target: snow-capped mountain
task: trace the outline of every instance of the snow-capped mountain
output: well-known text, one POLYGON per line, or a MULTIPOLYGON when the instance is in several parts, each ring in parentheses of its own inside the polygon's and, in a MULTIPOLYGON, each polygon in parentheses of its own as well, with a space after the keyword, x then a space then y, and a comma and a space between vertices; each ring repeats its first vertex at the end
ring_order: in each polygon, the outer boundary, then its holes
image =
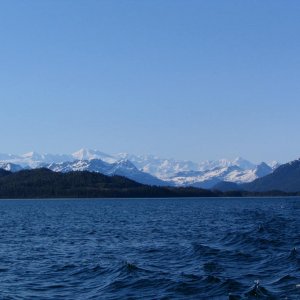
POLYGON ((198 163, 190 161, 182 161, 171 159, 163 159, 152 155, 138 156, 126 154, 118 154, 118 157, 128 159, 143 171, 151 174, 162 180, 170 182, 172 185, 181 186, 186 186, 190 185, 195 187, 210 188, 222 180, 238 183, 244 183, 249 182, 266 174, 273 171, 269 166, 268 170, 262 171, 262 166, 258 167, 260 171, 257 170, 258 166, 240 157, 233 160, 223 159, 212 161, 205 161, 198 163))
POLYGON ((47 154, 42 154, 35 152, 29 152, 21 155, 5 154, 0 154, 0 162, 7 163, 13 163, 21 166, 27 168, 25 167, 35 168, 39 166, 44 163, 48 164, 53 163, 57 163, 68 162, 78 160, 85 160, 100 159, 106 162, 110 163, 117 162, 118 158, 108 154, 106 154, 97 150, 81 149, 71 154, 53 154, 45 153, 47 154))
POLYGON ((233 160, 223 159, 211 161, 205 161, 198 163, 190 161, 183 161, 172 159, 163 159, 156 156, 150 155, 139 156, 123 153, 116 155, 119 158, 127 159, 134 163, 138 168, 162 179, 166 179, 180 172, 191 171, 203 171, 212 170, 218 168, 223 168, 233 166, 237 166, 243 170, 254 169, 256 165, 240 157, 233 160))
POLYGON ((256 165, 247 160, 240 157, 238 157, 232 160, 227 159, 223 159, 211 161, 206 161, 200 162, 198 166, 198 170, 204 171, 211 170, 218 168, 225 168, 229 167, 236 166, 243 170, 246 170, 255 168, 256 165))
POLYGON ((192 186, 204 188, 210 188, 217 184, 218 182, 223 181, 227 181, 239 183, 242 182, 249 182, 257 178, 255 174, 254 170, 244 170, 237 166, 231 166, 227 167, 217 167, 211 170, 200 171, 186 172, 182 172, 178 173, 169 180, 177 186, 192 186))
POLYGON ((80 149, 80 150, 73 153, 72 156, 73 160, 86 160, 101 159, 101 160, 109 163, 113 163, 117 161, 117 158, 113 156, 102 152, 97 150, 84 149, 80 149))
POLYGON ((271 167, 273 171, 278 168, 281 164, 279 162, 275 161, 271 161, 271 162, 267 164, 267 165, 271 167))
POLYGON ((125 159, 131 161, 135 166, 143 171, 151 174, 161 179, 166 179, 175 174, 182 171, 197 170, 198 168, 198 164, 191 161, 181 161, 173 159, 165 159, 152 155, 132 155, 125 153, 121 153, 116 155, 119 159, 125 159))
POLYGON ((17 172, 23 169, 20 165, 18 165, 11 163, 4 162, 0 162, 0 169, 1 169, 12 172, 17 172))
POLYGON ((24 168, 29 168, 46 167, 52 170, 61 172, 78 171, 86 171, 99 172, 108 175, 119 175, 127 177, 141 183, 153 185, 167 185, 185 186, 190 185, 200 187, 209 188, 222 181, 238 183, 247 183, 270 173, 280 165, 276 161, 269 164, 264 163, 257 165, 240 157, 232 160, 224 159, 209 161, 203 161, 198 163, 185 160, 166 159, 151 155, 134 155, 123 153, 112 155, 96 150, 85 149, 81 149, 71 154, 42 154, 35 152, 29 152, 21 155, 5 154, 0 154, 0 168, 14 172, 24 168))
POLYGON ((172 182, 177 186, 185 186, 189 185, 197 187, 206 188, 211 188, 218 183, 222 181, 237 183, 247 183, 252 181, 256 179, 267 175, 273 172, 272 168, 265 163, 262 163, 258 165, 252 165, 246 161, 241 164, 241 160, 239 159, 234 161, 237 162, 237 165, 231 165, 223 167, 216 167, 213 169, 209 169, 202 171, 196 171, 182 172, 178 173, 168 180, 172 182), (245 168, 248 167, 248 169, 245 168))
POLYGON ((30 152, 20 155, 4 154, 0 154, 0 163, 13 163, 13 164, 21 166, 23 168, 34 168, 38 167, 41 163, 62 162, 65 161, 74 160, 74 159, 71 155, 63 154, 62 155, 58 154, 40 154, 36 152, 30 152))
POLYGON ((147 173, 145 173, 137 169, 130 161, 126 160, 121 160, 113 163, 109 163, 99 159, 93 159, 89 160, 78 160, 70 162, 55 163, 47 164, 43 164, 39 167, 44 167, 52 170, 56 172, 86 171, 93 172, 101 173, 110 176, 117 175, 126 177, 140 183, 151 185, 165 186, 169 184, 147 173))

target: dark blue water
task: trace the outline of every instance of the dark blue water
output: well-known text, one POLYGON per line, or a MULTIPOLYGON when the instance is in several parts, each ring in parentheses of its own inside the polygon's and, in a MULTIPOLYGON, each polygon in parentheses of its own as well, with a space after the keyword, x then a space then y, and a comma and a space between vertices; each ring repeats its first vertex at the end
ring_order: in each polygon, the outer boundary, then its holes
POLYGON ((300 299, 300 199, 249 199, 164 199, 76 200, 0 201, 0 299, 300 299))

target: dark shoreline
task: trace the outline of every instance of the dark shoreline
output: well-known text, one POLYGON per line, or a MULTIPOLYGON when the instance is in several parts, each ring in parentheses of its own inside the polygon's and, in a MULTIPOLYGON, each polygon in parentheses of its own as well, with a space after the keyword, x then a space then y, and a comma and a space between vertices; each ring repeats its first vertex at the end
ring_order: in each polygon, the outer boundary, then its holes
POLYGON ((300 196, 300 192, 295 192, 291 193, 279 191, 255 192, 242 191, 240 190, 223 192, 218 190, 210 190, 192 187, 170 187, 152 186, 141 184, 122 176, 107 176, 97 173, 83 171, 64 173, 54 172, 47 169, 23 170, 15 173, 5 172, 0 176, 0 199, 73 199, 130 198, 172 198, 229 197, 233 198, 256 197, 295 197, 300 196))
POLYGON ((230 196, 226 195, 212 196, 151 196, 147 196, 139 197, 141 196, 121 197, 123 196, 117 197, 112 196, 110 197, 81 197, 77 196, 63 197, 58 196, 56 197, 46 196, 24 197, 0 197, 0 201, 3 200, 110 200, 133 199, 137 199, 135 200, 144 199, 184 199, 182 198, 189 199, 199 199, 203 198, 208 199, 206 198, 217 199, 245 199, 262 198, 266 199, 287 198, 300 198, 300 193, 296 194, 297 195, 292 194, 272 195, 261 195, 263 196, 249 194, 241 196, 230 196))
POLYGON ((40 197, 34 198, 0 198, 0 201, 24 201, 22 200, 29 201, 45 201, 43 200, 50 201, 76 201, 85 200, 89 201, 106 200, 157 200, 165 200, 188 199, 195 199, 193 200, 210 199, 254 199, 258 198, 265 199, 276 199, 289 198, 287 199, 299 198, 300 200, 300 195, 296 196, 261 196, 263 197, 256 196, 252 196, 234 197, 226 196, 204 197, 151 197, 153 198, 147 197, 129 197, 125 198, 123 197, 115 198, 111 197, 109 198, 105 197, 91 198, 79 198, 73 197, 65 198, 61 197, 55 198, 44 198, 40 197))

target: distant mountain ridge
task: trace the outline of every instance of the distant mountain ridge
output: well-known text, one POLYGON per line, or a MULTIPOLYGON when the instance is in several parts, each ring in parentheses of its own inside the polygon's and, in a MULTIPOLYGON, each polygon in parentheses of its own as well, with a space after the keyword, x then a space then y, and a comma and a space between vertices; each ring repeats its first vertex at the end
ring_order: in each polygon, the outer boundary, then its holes
POLYGON ((40 167, 44 167, 56 172, 61 172, 65 173, 75 171, 86 171, 100 173, 108 176, 112 176, 116 175, 123 176, 140 183, 144 184, 162 186, 171 185, 147 173, 141 171, 136 168, 131 162, 127 160, 123 160, 112 163, 108 163, 100 159, 92 159, 90 160, 76 160, 71 162, 67 162, 46 164, 41 165, 40 167))
POLYGON ((298 159, 282 165, 277 168, 273 173, 257 179, 252 182, 245 184, 240 185, 240 188, 244 190, 258 192, 277 190, 285 192, 300 192, 300 158, 298 159))
POLYGON ((139 183, 154 186, 168 186, 185 187, 189 186, 197 188, 219 190, 224 192, 237 191, 246 191, 252 193, 261 193, 273 191, 279 191, 289 193, 296 193, 300 192, 300 159, 281 165, 276 162, 268 164, 263 162, 257 165, 241 158, 230 160, 223 159, 215 161, 206 161, 198 163, 187 161, 182 161, 171 159, 163 159, 152 155, 142 156, 137 156, 125 154, 110 155, 97 150, 82 149, 72 154, 64 154, 60 155, 46 154, 41 154, 34 152, 30 152, 22 155, 4 154, 0 154, 0 177, 26 169, 37 169, 43 167, 58 173, 87 172, 100 173, 109 177, 118 176, 122 176, 139 183))
POLYGON ((7 170, 5 171, 17 172, 23 169, 25 169, 19 165, 7 162, 0 162, 0 169, 7 170))
MULTIPOLYGON (((257 192, 259 193, 275 191, 279 191, 287 193, 300 193, 300 158, 282 165, 277 168, 271 173, 260 177, 248 183, 241 183, 239 184, 227 181, 222 181, 217 183, 213 186, 213 190, 218 190, 223 192, 234 191, 245 191, 254 193, 257 192)), ((261 175, 265 174, 265 170, 266 166, 262 165, 262 169, 257 171, 262 172, 261 175)))
POLYGON ((227 181, 237 183, 247 183, 270 173, 277 167, 277 163, 273 162, 269 166, 265 163, 257 165, 240 157, 233 160, 222 159, 214 161, 204 161, 199 163, 172 159, 165 159, 150 155, 134 155, 123 153, 113 155, 107 154, 98 150, 81 149, 71 154, 42 154, 35 152, 30 152, 22 155, 0 154, 0 168, 15 172, 22 169, 33 169, 41 167, 45 167, 58 172, 83 171, 97 172, 111 176, 116 175, 124 176, 141 183, 145 184, 165 186, 165 185, 178 186, 191 186, 205 188, 211 188, 220 182, 227 181))

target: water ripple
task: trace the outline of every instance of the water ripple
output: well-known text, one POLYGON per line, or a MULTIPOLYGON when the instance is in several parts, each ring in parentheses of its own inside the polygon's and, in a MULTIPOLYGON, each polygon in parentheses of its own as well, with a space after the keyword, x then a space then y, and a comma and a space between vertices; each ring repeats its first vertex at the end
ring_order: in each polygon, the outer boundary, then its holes
POLYGON ((0 201, 0 275, 0 299, 177 299, 300 299, 300 221, 299 217, 300 199, 296 198, 256 199, 144 199, 40 201, 0 201))

